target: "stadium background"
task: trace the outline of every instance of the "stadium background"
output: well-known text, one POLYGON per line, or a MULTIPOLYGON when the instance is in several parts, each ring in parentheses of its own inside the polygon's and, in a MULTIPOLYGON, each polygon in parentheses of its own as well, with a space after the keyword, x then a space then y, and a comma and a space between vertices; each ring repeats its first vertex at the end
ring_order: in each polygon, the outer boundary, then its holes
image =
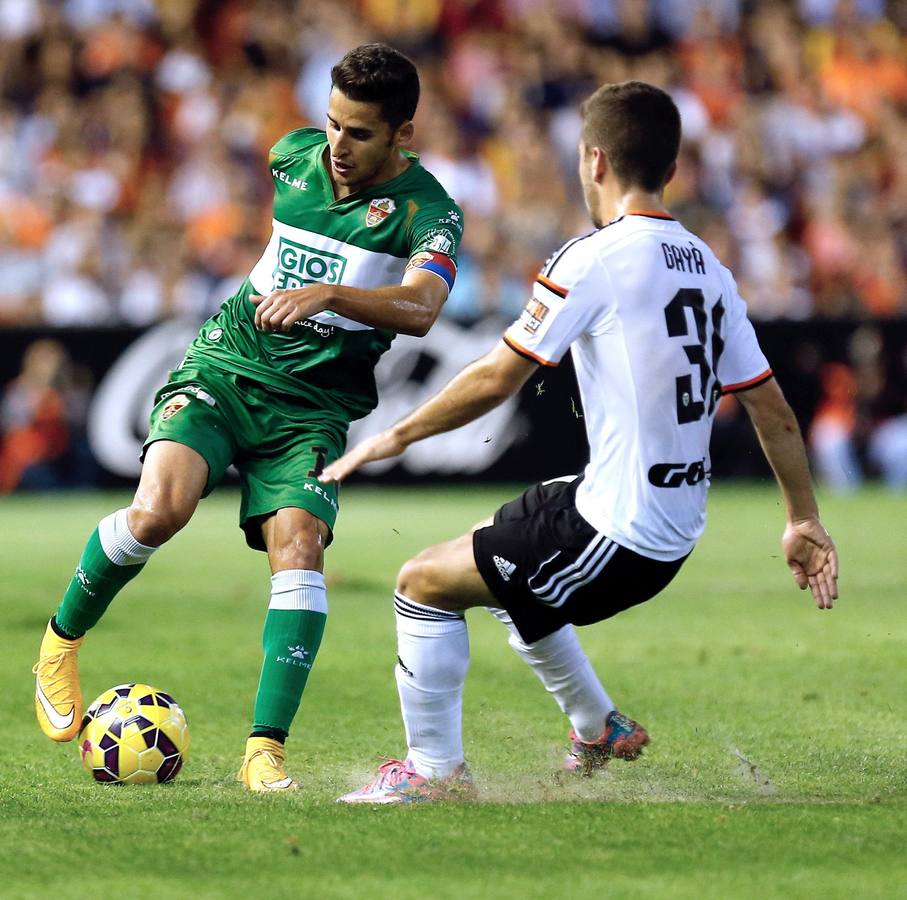
MULTIPOLYGON (((0 0, 0 491, 109 484, 132 476, 151 392, 202 319, 213 312, 254 264, 269 234, 271 187, 265 153, 278 136, 295 127, 323 122, 331 65, 352 45, 380 38, 413 55, 424 85, 417 121, 417 150, 467 213, 458 282, 432 339, 399 341, 382 371, 384 401, 358 435, 394 418, 489 345, 525 303, 527 283, 546 256, 568 237, 588 229, 575 174, 579 101, 600 83, 637 77, 669 88, 682 112, 685 134, 679 169, 666 198, 679 218, 708 241, 736 274, 770 360, 805 429, 819 478, 843 492, 870 478, 907 488, 907 95, 907 3, 875 0, 772 2, 669 0, 260 0, 253 2, 194 0, 0 0), (114 367, 131 345, 129 365, 114 367)), ((526 480, 576 469, 583 462, 581 414, 569 369, 539 378, 512 407, 371 477, 526 480)), ((749 476, 765 473, 735 400, 720 408, 714 447, 715 474, 749 476)))

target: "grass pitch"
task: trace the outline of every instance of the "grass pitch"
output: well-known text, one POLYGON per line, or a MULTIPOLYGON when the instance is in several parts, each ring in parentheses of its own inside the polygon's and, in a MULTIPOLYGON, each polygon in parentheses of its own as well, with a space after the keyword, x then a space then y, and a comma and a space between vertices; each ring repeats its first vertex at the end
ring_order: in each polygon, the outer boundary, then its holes
POLYGON ((654 742, 637 764, 615 761, 602 778, 573 780, 559 772, 567 726, 558 709, 506 644, 506 630, 480 609, 468 614, 473 658, 465 696, 465 745, 483 795, 478 805, 348 809, 334 804, 335 796, 363 783, 381 759, 404 751, 392 671, 395 658, 391 589, 398 564, 427 544, 459 534, 517 491, 349 489, 327 565, 331 611, 326 636, 289 744, 289 763, 304 789, 294 797, 247 796, 234 780, 251 714, 268 586, 265 558, 245 549, 236 521, 237 496, 224 491, 205 501, 191 524, 131 583, 87 641, 80 658, 86 702, 114 683, 145 680, 175 695, 187 711, 192 731, 191 758, 175 784, 145 789, 96 786, 81 769, 75 744, 55 745, 43 738, 33 720, 31 667, 46 620, 70 575, 85 537, 100 517, 127 500, 113 495, 16 497, 0 503, 0 544, 5 652, 1 654, 0 897, 154 898, 572 898, 589 894, 709 898, 889 898, 907 895, 904 654, 907 642, 905 498, 873 492, 823 501, 823 515, 841 550, 842 598, 833 612, 819 612, 795 589, 779 553, 782 514, 773 489, 721 487, 713 491, 707 534, 673 585, 656 600, 581 632, 583 642, 618 706, 647 725, 654 742))

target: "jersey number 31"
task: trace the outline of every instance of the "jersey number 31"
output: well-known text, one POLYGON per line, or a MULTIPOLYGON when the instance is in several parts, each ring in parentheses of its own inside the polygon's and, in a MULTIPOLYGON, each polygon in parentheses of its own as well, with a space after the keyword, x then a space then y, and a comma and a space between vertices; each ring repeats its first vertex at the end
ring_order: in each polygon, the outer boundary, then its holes
POLYGON ((682 345, 691 366, 698 367, 701 394, 694 396, 693 373, 688 373, 676 378, 676 399, 677 419, 679 424, 698 421, 707 412, 711 417, 721 393, 721 386, 715 376, 719 360, 724 348, 724 341, 720 333, 725 310, 720 296, 711 310, 710 316, 706 313, 703 291, 697 288, 681 288, 663 310, 669 337, 693 337, 697 342, 682 345), (688 318, 685 310, 690 308, 695 326, 695 335, 690 335, 688 318))

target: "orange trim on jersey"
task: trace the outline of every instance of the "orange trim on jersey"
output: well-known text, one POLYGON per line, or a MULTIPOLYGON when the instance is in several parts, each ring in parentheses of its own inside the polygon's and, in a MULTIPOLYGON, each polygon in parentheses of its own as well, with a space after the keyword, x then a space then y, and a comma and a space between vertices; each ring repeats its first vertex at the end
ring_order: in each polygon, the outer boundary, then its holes
POLYGON ((623 215, 632 215, 652 217, 666 220, 675 221, 674 217, 669 214, 660 211, 642 210, 630 210, 623 215))
POLYGON ((548 367, 556 367, 560 364, 556 362, 548 361, 532 352, 521 346, 506 334, 503 337, 503 341, 516 353, 535 362, 548 367))
POLYGON ((730 385, 724 385, 722 388, 722 394, 734 393, 747 390, 756 387, 769 380, 773 375, 772 369, 769 369, 761 374, 747 381, 730 385))
POLYGON ((563 298, 566 298, 569 290, 555 283, 542 274, 539 274, 536 279, 537 282, 554 293, 563 298))

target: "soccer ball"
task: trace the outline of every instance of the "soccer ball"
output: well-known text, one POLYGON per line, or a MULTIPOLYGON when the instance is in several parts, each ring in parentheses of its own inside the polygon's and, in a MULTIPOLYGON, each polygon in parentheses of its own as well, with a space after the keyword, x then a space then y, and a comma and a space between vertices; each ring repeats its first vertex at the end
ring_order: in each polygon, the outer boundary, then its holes
POLYGON ((171 696, 148 684, 120 684, 102 693, 86 711, 79 733, 78 744, 83 766, 98 782, 130 784, 162 783, 174 780, 185 759, 190 740, 188 725, 184 712, 171 696))

